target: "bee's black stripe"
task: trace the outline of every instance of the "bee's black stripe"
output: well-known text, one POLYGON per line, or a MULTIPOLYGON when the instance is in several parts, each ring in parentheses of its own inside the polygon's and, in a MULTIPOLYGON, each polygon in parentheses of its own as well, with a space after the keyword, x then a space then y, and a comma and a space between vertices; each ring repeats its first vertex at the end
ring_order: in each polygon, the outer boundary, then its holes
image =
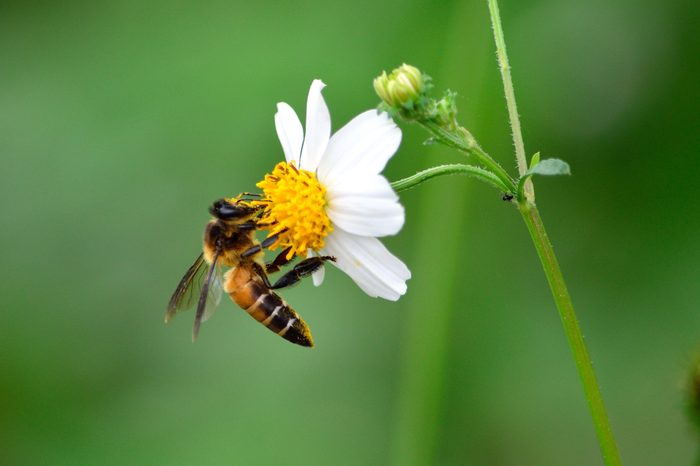
POLYGON ((287 323, 283 329, 276 333, 281 336, 284 337, 290 330, 291 328, 292 332, 294 329, 293 324, 297 322, 299 320, 295 317, 292 317, 287 323))
POLYGON ((277 333, 286 326, 288 321, 296 315, 284 301, 278 296, 271 293, 266 298, 264 303, 266 311, 269 313, 269 317, 272 317, 266 325, 273 332, 277 333))
POLYGON ((267 289, 264 284, 256 280, 249 282, 249 286, 251 294, 251 298, 255 300, 246 310, 249 314, 264 325, 270 330, 291 342, 305 346, 311 346, 312 344, 307 326, 297 313, 284 301, 276 294, 271 290, 267 289))
POLYGON ((285 307, 282 305, 280 305, 276 307, 275 308, 271 314, 263 321, 261 323, 266 326, 270 326, 269 325, 274 318, 278 315, 279 311, 283 309, 285 307))

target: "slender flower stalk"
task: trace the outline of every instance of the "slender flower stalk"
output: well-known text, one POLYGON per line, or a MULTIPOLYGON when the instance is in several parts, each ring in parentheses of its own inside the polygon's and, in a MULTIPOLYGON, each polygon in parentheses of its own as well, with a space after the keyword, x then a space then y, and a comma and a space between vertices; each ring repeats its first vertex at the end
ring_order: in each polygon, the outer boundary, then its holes
MULTIPOLYGON (((489 0, 488 3, 497 52, 497 57, 502 78, 515 150, 516 160, 518 171, 520 176, 524 175, 527 170, 527 163, 522 134, 511 76, 511 70, 507 54, 505 40, 503 32, 497 0, 489 0)), ((525 194, 532 200, 534 200, 534 189, 530 180, 527 180, 525 187, 525 194)))
MULTIPOLYGON (((534 155, 529 166, 525 157, 524 144, 497 1, 488 0, 498 58, 509 116, 519 176, 515 179, 481 148, 470 132, 458 124, 456 118, 457 110, 453 93, 448 90, 440 100, 432 99, 428 92, 430 86, 423 86, 419 93, 408 79, 399 79, 403 70, 410 70, 414 78, 417 69, 404 65, 390 74, 383 73, 375 82, 375 88, 382 101, 379 108, 410 122, 417 123, 431 134, 433 142, 438 142, 461 152, 482 166, 466 165, 441 166, 430 168, 411 177, 395 182, 392 186, 397 190, 408 189, 435 177, 455 173, 468 174, 492 185, 503 191, 503 198, 517 207, 527 227, 543 267, 571 349, 589 407, 604 461, 607 466, 620 466, 621 462, 617 447, 592 364, 573 305, 555 254, 534 201, 535 195, 531 179, 532 175, 570 175, 569 165, 558 159, 540 160, 539 153, 534 155)), ((429 82, 429 78, 421 75, 421 83, 429 82)))
POLYGON ((446 130, 438 124, 428 121, 421 121, 418 123, 427 130, 438 140, 444 144, 462 152, 466 155, 474 157, 476 160, 490 170, 501 182, 505 191, 514 192, 516 188, 514 180, 510 176, 499 164, 480 147, 474 138, 466 129, 459 127, 452 131, 446 130))
MULTIPOLYGON (((529 179, 524 186, 524 198, 519 199, 519 210, 527 226, 548 280, 579 374, 596 430, 597 436, 605 464, 609 466, 621 466, 621 461, 608 417, 592 364, 565 281, 562 274, 555 254, 547 235, 542 221, 534 202, 534 189, 529 179)), ((497 0, 488 0, 490 14, 493 27, 498 59, 501 71, 509 114, 519 173, 522 177, 527 172, 527 163, 525 158, 524 145, 514 92, 504 37, 497 0)))
POLYGON ((520 212, 527 226, 541 262, 560 316, 576 365, 593 420, 602 454, 606 465, 611 466, 620 466, 621 462, 611 427, 593 367, 573 305, 555 254, 536 206, 529 201, 525 200, 520 202, 519 207, 520 212))
POLYGON ((441 176, 460 174, 474 177, 482 180, 502 191, 508 191, 508 187, 496 176, 491 172, 482 168, 470 165, 458 164, 450 164, 432 167, 417 173, 411 176, 391 183, 391 187, 397 192, 406 191, 434 178, 441 176))

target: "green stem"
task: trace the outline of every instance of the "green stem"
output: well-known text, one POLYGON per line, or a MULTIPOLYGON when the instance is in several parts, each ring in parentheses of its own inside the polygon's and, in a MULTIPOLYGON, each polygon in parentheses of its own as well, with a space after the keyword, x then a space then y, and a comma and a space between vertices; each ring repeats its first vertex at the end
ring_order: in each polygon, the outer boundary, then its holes
POLYGON ((392 188, 398 192, 404 191, 415 187, 435 177, 449 175, 460 174, 472 176, 488 183, 502 191, 507 192, 509 188, 504 185, 500 179, 491 172, 482 168, 474 166, 461 164, 450 164, 432 167, 417 173, 411 176, 391 183, 392 188))
MULTIPOLYGON (((548 280, 579 374, 595 427, 598 440, 605 464, 609 466, 620 466, 621 462, 606 410, 593 368, 562 273, 534 201, 534 189, 529 178, 518 190, 519 209, 529 231, 548 280)), ((524 145, 514 92, 499 9, 497 0, 488 0, 489 9, 493 28, 498 60, 504 87, 519 174, 522 178, 528 169, 525 154, 524 145)))
POLYGON ((562 274, 556 257, 535 204, 523 200, 519 205, 520 212, 527 226, 548 280, 580 377, 593 421, 605 464, 609 466, 621 466, 621 461, 611 427, 589 354, 562 274))
POLYGON ((418 123, 431 133, 440 142, 475 158, 483 165, 491 171, 501 180, 502 184, 506 187, 506 191, 515 193, 516 188, 515 183, 506 170, 502 167, 480 147, 473 136, 466 129, 459 127, 455 131, 450 131, 441 126, 437 123, 432 121, 419 121, 418 123))
MULTIPOLYGON (((489 9, 497 52, 497 57, 502 78, 515 150, 516 159, 519 175, 521 176, 526 172, 528 167, 525 152, 524 144, 515 97, 512 81, 509 62, 506 49, 505 39, 501 22, 499 9, 497 0, 488 0, 489 9)), ((531 180, 527 180, 524 187, 524 190, 529 200, 534 200, 534 191, 531 180)))

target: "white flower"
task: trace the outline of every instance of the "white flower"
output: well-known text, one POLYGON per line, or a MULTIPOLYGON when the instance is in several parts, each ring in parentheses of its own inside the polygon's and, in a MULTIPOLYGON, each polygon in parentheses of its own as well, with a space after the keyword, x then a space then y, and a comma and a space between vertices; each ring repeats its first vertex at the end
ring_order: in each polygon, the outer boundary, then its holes
MULTIPOLYGON (((290 255, 324 255, 336 257, 334 264, 352 278, 360 288, 370 296, 396 300, 407 291, 406 281, 412 276, 405 264, 391 253, 377 238, 398 233, 405 221, 404 209, 387 179, 380 174, 387 162, 397 150, 401 140, 401 131, 386 113, 370 110, 360 114, 331 136, 331 124, 329 112, 321 93, 325 83, 315 79, 310 88, 307 104, 305 136, 300 121, 293 109, 286 103, 279 103, 275 119, 276 128, 287 162, 281 163, 259 185, 271 201, 270 212, 278 229, 271 229, 270 235, 281 232, 277 247, 290 247, 290 255), (283 195, 274 196, 280 191, 284 187, 283 195), (302 195, 293 190, 304 190, 302 195)), ((312 276, 317 287, 323 281, 323 268, 312 276)))

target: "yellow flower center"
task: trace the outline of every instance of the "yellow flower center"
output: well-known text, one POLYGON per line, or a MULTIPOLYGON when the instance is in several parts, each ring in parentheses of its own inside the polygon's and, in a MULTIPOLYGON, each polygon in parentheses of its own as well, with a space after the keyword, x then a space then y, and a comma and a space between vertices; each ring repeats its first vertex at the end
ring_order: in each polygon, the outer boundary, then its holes
POLYGON ((280 162, 276 165, 272 173, 267 175, 257 185, 263 192, 264 198, 251 204, 265 207, 261 219, 258 223, 264 225, 262 229, 269 230, 268 238, 277 235, 277 239, 270 247, 271 251, 277 248, 291 248, 286 258, 290 259, 295 255, 306 257, 308 248, 318 251, 324 246, 324 239, 332 230, 331 222, 325 211, 326 201, 326 189, 318 180, 314 173, 296 168, 293 163, 280 162))

